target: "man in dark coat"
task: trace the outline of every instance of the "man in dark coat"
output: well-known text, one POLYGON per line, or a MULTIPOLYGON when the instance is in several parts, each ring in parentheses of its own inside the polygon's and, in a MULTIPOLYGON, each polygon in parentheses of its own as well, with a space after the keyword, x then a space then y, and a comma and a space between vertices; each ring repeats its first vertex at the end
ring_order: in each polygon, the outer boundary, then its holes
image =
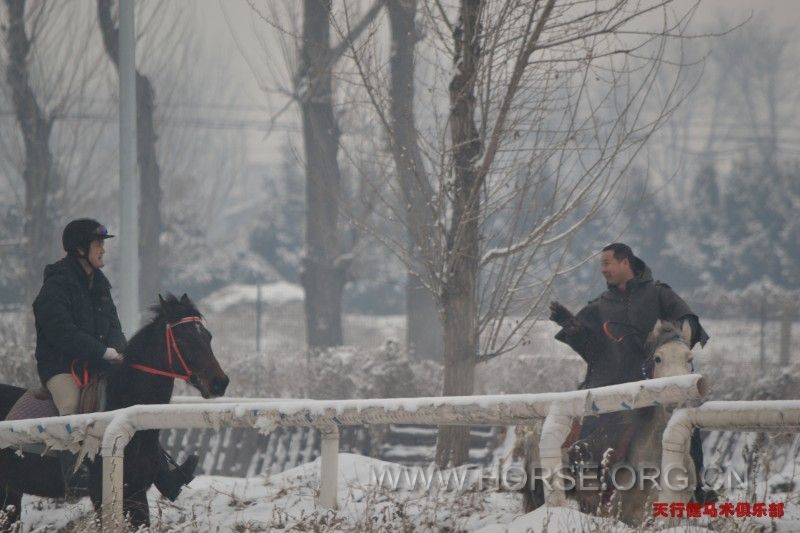
MULTIPOLYGON (((61 416, 77 413, 80 394, 80 388, 71 374, 73 362, 85 361, 92 372, 112 364, 124 364, 122 353, 126 343, 111 295, 109 281, 100 269, 104 266, 104 240, 115 237, 103 225, 93 219, 76 219, 67 224, 62 235, 62 243, 67 256, 45 268, 43 285, 33 304, 37 337, 36 351, 37 369, 41 382, 50 392, 61 416)), ((175 465, 163 450, 159 460, 159 471, 156 486, 164 495, 173 500, 177 497, 183 484, 190 482, 198 461, 197 456, 191 456, 180 466, 175 465)), ((74 457, 68 451, 59 455, 68 496, 75 495, 86 480, 72 473, 74 469, 74 457)))
POLYGON ((112 237, 104 226, 91 219, 79 219, 69 223, 63 232, 62 241, 67 256, 45 268, 43 285, 33 304, 37 337, 36 352, 37 368, 41 382, 51 393, 61 416, 77 412, 80 390, 71 375, 73 361, 86 361, 92 369, 105 367, 109 363, 118 364, 124 361, 120 353, 126 343, 110 292, 111 284, 100 269, 104 264, 104 241, 112 237))
POLYGON ((685 302, 667 284, 653 280, 651 271, 643 261, 634 255, 630 247, 621 243, 614 243, 604 248, 601 255, 601 271, 609 287, 599 297, 591 301, 575 316, 557 302, 551 303, 551 319, 562 327, 555 339, 570 345, 588 364, 586 379, 580 388, 590 388, 627 382, 645 378, 641 371, 644 355, 644 341, 658 319, 680 322, 688 320, 692 329, 692 348, 698 341, 703 347, 709 338, 696 316, 685 302), (609 336, 622 341, 614 343, 609 336))
MULTIPOLYGON (((607 281, 607 290, 574 315, 556 300, 550 304, 551 319, 563 328, 556 334, 556 339, 567 344, 587 362, 586 378, 579 388, 591 388, 639 380, 648 378, 644 365, 646 356, 644 342, 658 319, 680 322, 688 321, 692 331, 690 347, 699 342, 703 347, 709 338, 698 318, 689 307, 667 284, 653 280, 651 271, 643 261, 634 255, 630 247, 622 243, 614 243, 603 248, 600 261, 601 273, 607 281)), ((588 419, 581 433, 582 437, 595 430, 605 431, 609 435, 618 435, 629 419, 623 415, 612 414, 601 418, 588 419)), ((699 433, 696 429, 692 437, 692 456, 699 473, 703 466, 702 448, 699 433)), ((699 482, 694 498, 707 501, 699 482)))

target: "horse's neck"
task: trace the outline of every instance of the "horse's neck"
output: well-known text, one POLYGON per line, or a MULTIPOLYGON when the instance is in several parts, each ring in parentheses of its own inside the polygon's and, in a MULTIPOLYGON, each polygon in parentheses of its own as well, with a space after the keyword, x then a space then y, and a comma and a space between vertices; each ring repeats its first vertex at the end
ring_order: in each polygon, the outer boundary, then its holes
MULTIPOLYGON (((117 372, 115 378, 110 382, 111 388, 108 392, 109 403, 111 408, 120 408, 138 404, 165 404, 170 402, 174 386, 174 380, 170 378, 149 374, 126 365, 117 372)), ((133 353, 126 353, 126 362, 131 365, 136 363, 149 367, 161 369, 166 365, 167 358, 163 327, 159 325, 153 325, 148 335, 148 341, 145 347, 133 353)))
POLYGON ((132 385, 128 396, 130 405, 143 404, 166 404, 170 403, 175 381, 171 378, 151 375, 132 369, 128 369, 130 374, 129 378, 132 385))
POLYGON ((651 410, 651 416, 644 418, 636 433, 630 449, 629 456, 632 462, 639 461, 660 462, 662 435, 668 421, 669 415, 663 407, 659 406, 649 408, 645 408, 651 410))

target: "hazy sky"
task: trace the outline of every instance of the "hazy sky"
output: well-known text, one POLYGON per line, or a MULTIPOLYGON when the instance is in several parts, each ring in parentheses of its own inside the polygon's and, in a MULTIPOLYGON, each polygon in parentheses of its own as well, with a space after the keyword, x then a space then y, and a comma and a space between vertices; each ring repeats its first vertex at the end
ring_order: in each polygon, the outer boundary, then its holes
MULTIPOLYGON (((225 54, 241 91, 242 103, 245 107, 245 113, 253 119, 268 119, 268 108, 274 112, 284 104, 285 100, 281 95, 269 94, 264 89, 275 87, 263 62, 270 60, 282 65, 280 50, 270 50, 269 57, 265 56, 264 48, 255 35, 274 35, 275 31, 255 13, 246 0, 205 0, 196 3, 202 22, 205 26, 202 31, 213 44, 212 48, 225 54)), ((745 20, 751 13, 755 16, 764 15, 777 26, 790 26, 797 27, 800 23, 800 0, 702 0, 694 20, 696 28, 707 28, 724 19, 731 23, 745 20)), ((285 145, 287 132, 279 130, 267 136, 254 130, 248 137, 248 157, 255 161, 269 161, 277 149, 285 145)), ((296 109, 290 108, 282 115, 281 122, 294 123, 297 119, 296 109)), ((256 7, 263 8, 269 0, 250 0, 256 7)), ((693 0, 679 0, 677 7, 693 4, 693 0)), ((282 0, 290 3, 297 0, 282 0)))

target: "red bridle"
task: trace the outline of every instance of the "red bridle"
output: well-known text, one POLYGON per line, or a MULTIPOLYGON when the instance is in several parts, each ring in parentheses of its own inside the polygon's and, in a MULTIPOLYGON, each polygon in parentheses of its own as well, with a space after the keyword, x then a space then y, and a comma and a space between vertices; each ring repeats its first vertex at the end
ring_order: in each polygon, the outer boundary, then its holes
MULTIPOLYGON (((202 318, 198 316, 189 316, 172 323, 168 323, 165 329, 165 341, 167 349, 167 356, 168 370, 163 370, 136 363, 128 365, 131 368, 149 374, 178 379, 188 382, 192 376, 192 372, 181 353, 173 332, 172 328, 181 324, 197 322, 202 322, 202 318), (173 367, 173 354, 180 364, 185 373, 181 374, 172 371, 173 367)), ((74 381, 79 388, 85 388, 89 382, 88 361, 84 360, 74 359, 71 365, 71 374, 74 381), (83 362, 83 368, 80 373, 76 365, 83 362)))
POLYGON ((173 332, 172 328, 178 325, 183 324, 197 322, 202 322, 202 318, 198 316, 189 316, 172 323, 168 323, 165 330, 165 340, 167 348, 167 356, 168 370, 163 370, 136 363, 128 365, 129 367, 145 373, 189 381, 193 373, 186 363, 181 353, 173 332), (184 372, 183 374, 173 372, 173 352, 184 372))

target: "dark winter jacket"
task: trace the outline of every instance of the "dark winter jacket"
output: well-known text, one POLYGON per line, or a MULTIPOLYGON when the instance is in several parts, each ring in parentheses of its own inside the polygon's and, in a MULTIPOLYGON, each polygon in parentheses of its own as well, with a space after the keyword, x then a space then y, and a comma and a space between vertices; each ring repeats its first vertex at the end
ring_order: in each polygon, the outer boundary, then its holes
POLYGON ((73 359, 86 359, 90 364, 90 368, 102 368, 106 364, 102 357, 109 346, 121 351, 127 343, 122 332, 116 308, 111 298, 109 281, 100 270, 96 270, 91 279, 74 256, 67 256, 59 261, 46 267, 44 271, 44 283, 33 304, 37 337, 36 356, 38 372, 43 385, 56 374, 69 372, 73 359))
POLYGON ((609 385, 643 378, 642 365, 644 358, 644 341, 652 330, 657 319, 676 321, 688 320, 692 327, 692 347, 699 341, 703 346, 709 338, 696 316, 685 302, 667 284, 653 280, 651 272, 644 262, 637 259, 634 265, 635 278, 627 282, 625 291, 609 285, 608 289, 582 309, 569 324, 557 333, 556 338, 572 347, 588 364, 587 377, 581 387, 586 388, 609 385), (625 337, 620 343, 612 342, 603 332, 603 324, 608 321, 615 337, 625 337))

